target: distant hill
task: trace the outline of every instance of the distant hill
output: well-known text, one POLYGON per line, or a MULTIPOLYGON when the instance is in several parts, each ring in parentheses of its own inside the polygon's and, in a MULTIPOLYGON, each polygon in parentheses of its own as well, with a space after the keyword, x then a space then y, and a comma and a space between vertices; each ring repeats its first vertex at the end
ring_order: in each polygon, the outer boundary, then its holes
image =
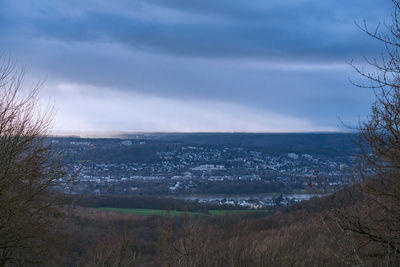
POLYGON ((176 142, 189 145, 244 146, 259 147, 270 152, 285 153, 293 152, 298 153, 326 154, 339 156, 342 155, 348 155, 355 152, 356 146, 356 142, 357 134, 351 133, 151 133, 147 134, 131 134, 121 135, 120 138, 131 139, 137 138, 163 142, 176 142))

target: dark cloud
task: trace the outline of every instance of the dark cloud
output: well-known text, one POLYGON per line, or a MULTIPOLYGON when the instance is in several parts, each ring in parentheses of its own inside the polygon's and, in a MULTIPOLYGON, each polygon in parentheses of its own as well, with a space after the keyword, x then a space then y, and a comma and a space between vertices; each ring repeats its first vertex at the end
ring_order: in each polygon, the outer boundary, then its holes
MULTIPOLYGON (((135 1, 131 4, 113 2, 99 7, 82 6, 78 15, 74 12, 66 13, 63 6, 58 6, 49 2, 45 5, 38 5, 31 7, 35 16, 17 14, 18 8, 4 8, 2 14, 5 25, 15 24, 24 25, 24 28, 17 28, 17 33, 36 37, 66 41, 86 41, 113 42, 120 43, 132 48, 183 56, 234 57, 257 57, 292 60, 296 59, 329 60, 373 53, 374 49, 368 38, 354 26, 354 21, 359 20, 363 17, 375 22, 386 9, 372 0, 364 1, 248 1, 226 0, 222 1, 154 0, 150 1, 135 1), (110 7, 118 4, 121 12, 117 12, 110 7), (174 11, 167 16, 163 15, 160 7, 165 9, 164 13, 174 11)), ((11 29, 3 25, 3 30, 11 29)), ((8 5, 6 0, 2 6, 8 5)))
MULTIPOLYGON (((48 76, 50 84, 79 84, 82 91, 89 85, 99 89, 106 88, 125 93, 131 92, 168 99, 183 101, 227 102, 232 104, 306 119, 318 125, 338 126, 338 118, 357 120, 357 115, 366 113, 372 95, 359 88, 355 88, 346 80, 355 73, 344 63, 352 58, 377 55, 380 51, 379 46, 356 27, 354 22, 365 19, 373 26, 390 14, 390 1, 372 0, 288 0, 282 1, 246 0, 162 0, 110 1, 102 0, 70 1, 32 0, 19 1, 5 0, 0 2, 0 50, 9 53, 28 65, 29 71, 36 77, 48 76)), ((94 118, 96 110, 88 111, 94 118)), ((57 97, 58 93, 56 88, 52 94, 57 97)))

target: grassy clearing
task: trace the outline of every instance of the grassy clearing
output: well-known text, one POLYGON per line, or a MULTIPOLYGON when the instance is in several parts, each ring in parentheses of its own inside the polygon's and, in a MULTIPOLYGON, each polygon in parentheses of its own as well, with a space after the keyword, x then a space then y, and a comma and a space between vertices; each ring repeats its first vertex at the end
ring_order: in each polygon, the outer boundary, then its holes
MULTIPOLYGON (((121 213, 132 214, 142 216, 149 216, 153 215, 166 216, 169 214, 171 216, 181 216, 185 212, 173 210, 169 211, 168 210, 150 209, 146 209, 124 208, 111 208, 103 207, 98 210, 117 212, 121 213)), ((249 213, 259 212, 263 212, 267 213, 269 210, 208 210, 209 214, 212 216, 222 216, 239 215, 243 215, 249 213)), ((188 216, 204 216, 207 214, 202 213, 192 212, 188 212, 188 216)))
MULTIPOLYGON (((153 215, 166 216, 169 214, 171 216, 178 216, 183 214, 185 212, 172 210, 170 211, 166 210, 150 209, 144 209, 124 208, 112 208, 102 207, 104 208, 99 208, 100 210, 117 212, 131 214, 142 216, 149 216, 153 215)), ((188 216, 205 215, 200 213, 189 212, 188 211, 188 216)))

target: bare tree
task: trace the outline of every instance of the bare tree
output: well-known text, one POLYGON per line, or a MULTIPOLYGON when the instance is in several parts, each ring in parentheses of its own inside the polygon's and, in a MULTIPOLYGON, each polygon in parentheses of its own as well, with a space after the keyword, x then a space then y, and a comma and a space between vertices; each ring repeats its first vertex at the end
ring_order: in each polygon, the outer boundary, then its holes
POLYGON ((44 112, 39 109, 38 96, 40 84, 27 91, 23 91, 24 83, 24 70, 17 68, 15 62, 3 56, 0 60, 0 203, 0 267, 9 264, 21 265, 34 262, 40 258, 40 253, 44 253, 48 246, 46 239, 52 231, 60 202, 51 187, 62 185, 64 174, 61 167, 61 163, 54 153, 50 144, 46 139, 51 124, 52 114, 51 109, 44 112))
POLYGON ((334 222, 346 235, 350 235, 355 243, 354 248, 358 251, 351 254, 358 256, 357 263, 363 265, 368 263, 379 264, 389 266, 398 264, 400 253, 400 52, 400 0, 393 0, 393 12, 390 23, 385 22, 372 29, 365 22, 358 27, 372 38, 378 41, 385 50, 379 58, 366 58, 368 72, 363 68, 353 65, 354 69, 368 82, 356 86, 373 89, 375 96, 375 101, 372 105, 370 114, 365 121, 360 122, 359 129, 360 165, 358 169, 362 182, 350 194, 357 195, 357 200, 354 205, 335 211, 332 217, 334 222))

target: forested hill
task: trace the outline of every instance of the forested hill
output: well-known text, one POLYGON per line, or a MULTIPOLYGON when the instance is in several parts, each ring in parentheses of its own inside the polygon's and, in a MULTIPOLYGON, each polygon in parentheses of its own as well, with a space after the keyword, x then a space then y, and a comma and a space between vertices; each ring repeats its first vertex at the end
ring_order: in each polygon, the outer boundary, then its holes
POLYGON ((292 152, 297 153, 323 154, 348 155, 354 153, 356 148, 357 134, 351 133, 150 133, 148 134, 127 134, 119 136, 120 138, 131 139, 141 139, 165 142, 174 142, 183 143, 189 145, 214 145, 258 147, 267 150, 271 152, 286 153, 292 152))

